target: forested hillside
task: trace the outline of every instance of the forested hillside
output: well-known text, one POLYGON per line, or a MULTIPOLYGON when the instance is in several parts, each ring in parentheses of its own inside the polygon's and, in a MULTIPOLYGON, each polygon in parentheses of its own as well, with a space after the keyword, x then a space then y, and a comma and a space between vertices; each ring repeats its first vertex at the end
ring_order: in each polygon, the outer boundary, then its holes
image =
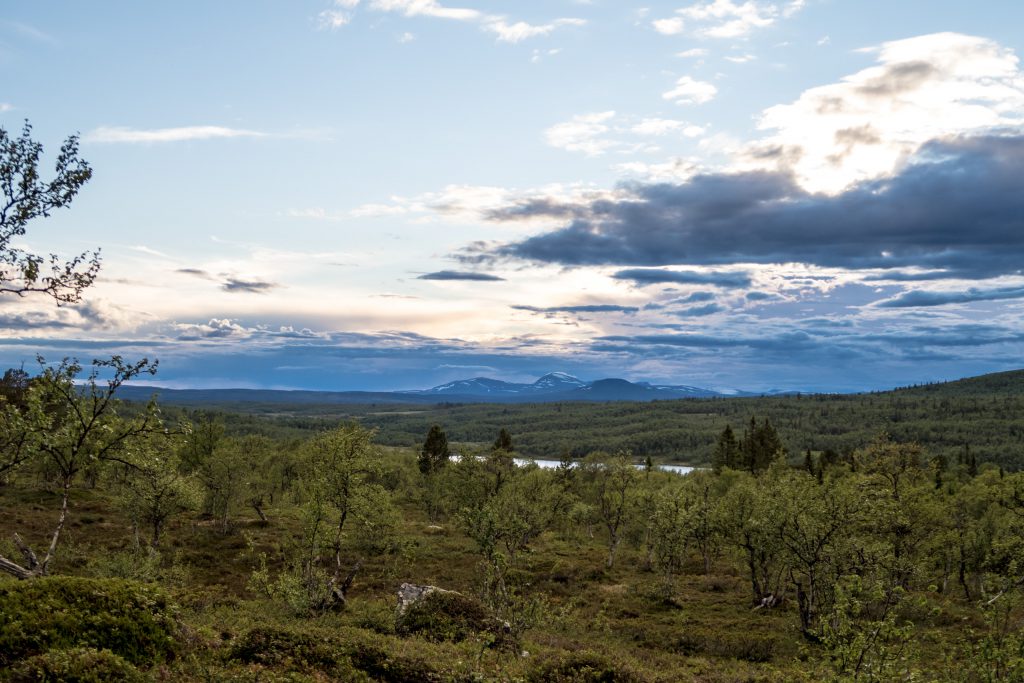
POLYGON ((301 436, 348 418, 377 429, 380 443, 395 446, 412 446, 421 442, 432 423, 443 425, 453 442, 484 444, 502 427, 515 433, 520 454, 557 459, 567 452, 577 458, 596 450, 629 450, 638 456, 694 464, 709 463, 715 439, 728 423, 739 433, 753 416, 767 418, 777 429, 792 458, 802 457, 803 452, 832 450, 845 455, 865 445, 883 431, 896 440, 919 443, 932 454, 956 461, 969 451, 981 462, 992 462, 1013 471, 1024 468, 1024 370, 886 392, 850 395, 803 395, 755 398, 695 399, 641 403, 549 403, 518 405, 470 404, 440 404, 432 406, 251 404, 243 402, 202 408, 232 412, 224 417, 230 430, 301 436))

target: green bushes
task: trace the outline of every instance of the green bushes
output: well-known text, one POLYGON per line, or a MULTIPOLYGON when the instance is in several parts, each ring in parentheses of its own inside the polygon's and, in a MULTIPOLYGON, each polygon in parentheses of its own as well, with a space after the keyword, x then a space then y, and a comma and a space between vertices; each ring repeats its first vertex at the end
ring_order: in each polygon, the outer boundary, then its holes
POLYGON ((117 579, 91 579, 68 577, 48 577, 33 580, 0 584, 0 667, 10 666, 17 661, 53 650, 65 650, 73 648, 91 648, 105 650, 134 664, 147 665, 173 658, 177 651, 180 629, 175 608, 159 588, 117 579))
POLYGON ((336 651, 326 639, 318 639, 307 633, 282 628, 268 627, 262 627, 249 630, 231 649, 231 658, 247 663, 274 667, 279 666, 302 669, 321 669, 333 667, 336 663, 338 658, 336 651))
POLYGON ((402 616, 396 628, 397 632, 404 635, 417 634, 429 640, 458 642, 485 632, 496 639, 501 639, 503 635, 503 625, 491 616, 487 609, 479 602, 469 597, 453 591, 435 591, 426 595, 411 605, 402 616))
POLYGON ((291 628, 261 627, 250 630, 229 651, 230 660, 281 670, 307 672, 317 671, 325 673, 336 679, 349 681, 372 680, 393 683, 429 683, 439 680, 439 675, 426 660, 415 655, 401 653, 397 639, 354 629, 342 629, 330 635, 291 628))
POLYGON ((558 656, 542 661, 529 673, 528 680, 532 683, 642 683, 645 679, 637 674, 628 664, 588 651, 579 651, 558 656))
POLYGON ((764 663, 772 661, 779 649, 778 637, 729 627, 720 629, 701 629, 691 630, 680 636, 675 642, 675 651, 688 656, 701 655, 733 659, 755 663, 764 663))
POLYGON ((129 662, 108 650, 98 650, 91 648, 75 648, 67 650, 54 650, 27 658, 14 666, 4 679, 12 683, 46 683, 56 681, 64 683, 141 683, 147 679, 129 662))

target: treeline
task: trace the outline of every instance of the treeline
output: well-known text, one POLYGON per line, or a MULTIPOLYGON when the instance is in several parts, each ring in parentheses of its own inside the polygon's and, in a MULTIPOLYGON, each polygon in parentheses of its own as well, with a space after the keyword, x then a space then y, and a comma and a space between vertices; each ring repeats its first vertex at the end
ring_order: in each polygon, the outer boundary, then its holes
MULTIPOLYGON (((220 413, 230 433, 260 433, 281 437, 303 437, 343 420, 355 420, 378 431, 378 442, 407 448, 418 443, 432 423, 442 425, 453 443, 486 444, 501 427, 515 433, 519 450, 524 456, 556 459, 567 453, 578 459, 595 450, 629 450, 639 456, 698 464, 711 462, 717 438, 727 424, 740 428, 754 416, 770 420, 787 450, 796 458, 809 449, 816 454, 828 451, 847 457, 885 431, 895 440, 919 443, 933 453, 954 462, 967 448, 979 462, 991 462, 1013 472, 1024 467, 1024 394, 1020 390, 1024 380, 1017 372, 988 386, 974 381, 969 391, 954 383, 877 394, 796 396, 724 399, 696 399, 642 403, 568 403, 513 405, 482 404, 422 406, 262 406, 260 413, 220 413)), ((192 419, 205 413, 183 410, 181 414, 192 419)), ((245 410, 245 404, 236 404, 235 409, 245 410)))

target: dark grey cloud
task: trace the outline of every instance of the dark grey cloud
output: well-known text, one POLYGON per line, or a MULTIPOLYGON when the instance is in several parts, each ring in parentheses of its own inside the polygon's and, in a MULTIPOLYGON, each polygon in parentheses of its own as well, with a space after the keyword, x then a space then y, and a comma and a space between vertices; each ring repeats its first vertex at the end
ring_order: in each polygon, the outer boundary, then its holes
POLYGON ((669 304, 688 304, 705 302, 709 302, 715 300, 716 296, 713 292, 705 291, 699 291, 690 294, 690 295, 667 302, 669 304))
POLYGON ((224 290, 230 292, 255 293, 265 293, 280 286, 274 283, 263 281, 249 281, 232 278, 228 278, 220 287, 224 290))
POLYGON ((891 269, 922 268, 962 277, 988 277, 1021 271, 1024 248, 1024 192, 1020 192, 1020 178, 1024 176, 1024 135, 962 137, 928 143, 897 176, 861 184, 837 196, 807 194, 790 176, 782 171, 699 175, 682 184, 640 184, 624 186, 629 196, 622 199, 602 199, 588 204, 547 206, 534 202, 505 208, 505 217, 529 213, 571 218, 563 228, 484 251, 477 245, 463 255, 474 263, 490 258, 511 258, 571 265, 623 265, 642 266, 798 263, 853 269, 891 269))
POLYGON ((42 329, 68 329, 76 326, 62 320, 57 319, 45 314, 34 312, 26 313, 12 313, 0 314, 0 330, 12 331, 42 329))
POLYGON ((180 268, 175 271, 176 273, 194 276, 204 279, 211 280, 215 279, 213 275, 204 270, 195 268, 180 268))
POLYGON ((639 307, 608 304, 594 304, 592 305, 558 306, 552 307, 539 307, 524 305, 514 305, 510 307, 514 309, 538 313, 589 313, 618 312, 630 314, 640 311, 639 307))
POLYGON ((701 349, 712 348, 745 347, 755 349, 788 349, 793 350, 817 343, 812 336, 803 331, 791 331, 772 336, 744 337, 720 335, 698 334, 661 334, 615 335, 599 337, 597 341, 656 346, 665 346, 701 349))
POLYGON ((695 306, 675 311, 674 315, 686 317, 703 317, 728 310, 725 307, 718 304, 713 303, 701 306, 695 306))
POLYGON ((913 290, 905 292, 893 298, 880 302, 877 306, 887 308, 930 307, 951 304, 960 304, 984 301, 992 301, 1024 298, 1024 286, 1016 286, 988 289, 970 288, 964 291, 958 292, 919 290, 913 290))
POLYGON ((202 279, 221 283, 221 288, 225 291, 239 293, 265 293, 280 286, 275 283, 259 280, 244 280, 232 277, 225 273, 214 275, 205 270, 197 268, 178 268, 174 272, 195 277, 202 279))
POLYGON ((486 273, 467 271, 458 271, 444 270, 421 275, 416 278, 422 280, 455 281, 504 281, 505 278, 486 273))
POLYGON ((759 291, 751 291, 746 294, 745 297, 748 301, 765 301, 779 299, 777 294, 759 291))
POLYGON ((613 279, 629 280, 640 286, 667 283, 712 285, 727 288, 739 288, 748 287, 751 283, 750 275, 745 272, 707 272, 666 270, 654 268, 636 268, 622 270, 612 274, 613 279))

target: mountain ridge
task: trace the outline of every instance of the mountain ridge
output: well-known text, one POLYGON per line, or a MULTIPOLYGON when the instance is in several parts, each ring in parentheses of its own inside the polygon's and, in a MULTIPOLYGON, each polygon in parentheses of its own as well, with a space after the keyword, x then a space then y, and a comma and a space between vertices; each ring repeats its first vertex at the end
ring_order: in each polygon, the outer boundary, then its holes
POLYGON ((268 402, 313 403, 435 403, 442 402, 463 403, 484 402, 631 401, 641 401, 752 395, 743 392, 727 393, 686 385, 657 385, 647 382, 632 382, 619 378, 607 378, 586 382, 565 372, 550 372, 531 383, 510 382, 482 376, 449 382, 427 389, 386 392, 360 391, 331 391, 227 388, 223 389, 173 389, 156 386, 126 386, 121 389, 122 396, 130 400, 143 400, 155 393, 164 401, 172 403, 268 402))
MULTIPOLYGON (((587 401, 591 402, 675 400, 690 398, 734 398, 807 394, 825 394, 830 392, 767 391, 759 392, 708 389, 686 385, 674 385, 633 382, 618 378, 606 378, 587 383, 566 373, 547 373, 533 383, 517 383, 480 377, 454 381, 427 389, 391 392, 260 389, 174 389, 156 386, 122 386, 119 395, 128 400, 146 400, 156 393, 165 403, 183 405, 205 405, 234 402, 254 403, 331 404, 424 404, 451 403, 533 403, 571 401, 587 401)), ((938 382, 880 390, 885 392, 982 394, 988 392, 1017 394, 1024 393, 1024 370, 1014 370, 938 382)))

